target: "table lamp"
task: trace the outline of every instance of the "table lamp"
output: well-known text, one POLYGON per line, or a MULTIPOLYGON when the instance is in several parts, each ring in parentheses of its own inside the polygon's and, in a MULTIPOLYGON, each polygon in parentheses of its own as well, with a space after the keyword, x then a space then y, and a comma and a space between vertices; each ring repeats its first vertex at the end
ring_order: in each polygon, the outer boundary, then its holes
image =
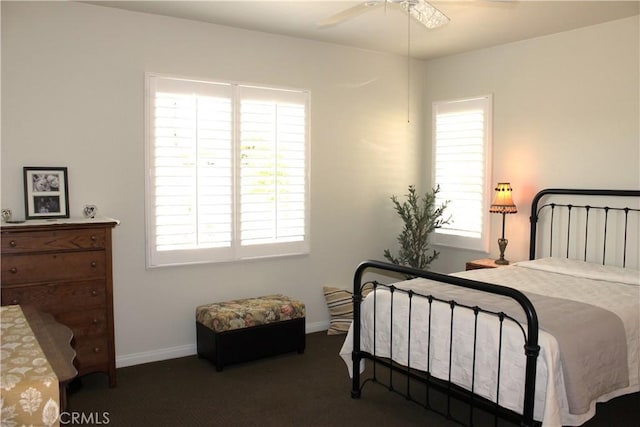
POLYGON ((508 241, 505 237, 505 215, 510 214, 517 213, 517 209, 512 199, 512 189, 509 182, 505 182, 501 183, 498 183, 495 189, 495 198, 493 203, 490 208, 491 213, 502 213, 502 237, 498 241, 500 252, 500 258, 495 261, 496 264, 501 265, 508 265, 509 261, 504 258, 504 254, 508 241))

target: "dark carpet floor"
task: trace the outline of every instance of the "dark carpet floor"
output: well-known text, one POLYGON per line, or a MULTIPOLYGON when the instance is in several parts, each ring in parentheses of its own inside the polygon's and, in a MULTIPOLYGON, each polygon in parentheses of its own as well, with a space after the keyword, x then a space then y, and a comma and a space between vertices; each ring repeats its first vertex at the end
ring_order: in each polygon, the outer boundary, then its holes
MULTIPOLYGON (((337 355, 345 336, 328 336, 323 332, 308 335, 305 354, 292 353, 242 364, 228 366, 218 373, 210 362, 193 356, 117 369, 117 387, 109 389, 106 375, 95 374, 84 377, 79 388, 68 396, 68 412, 63 420, 69 421, 75 416, 75 425, 146 426, 348 426, 425 426, 434 427, 458 425, 374 383, 366 383, 361 399, 351 399, 350 394, 351 385, 345 365, 337 355)), ((598 406, 596 417, 587 423, 586 427, 623 427, 640 425, 640 395, 636 393, 598 406)))

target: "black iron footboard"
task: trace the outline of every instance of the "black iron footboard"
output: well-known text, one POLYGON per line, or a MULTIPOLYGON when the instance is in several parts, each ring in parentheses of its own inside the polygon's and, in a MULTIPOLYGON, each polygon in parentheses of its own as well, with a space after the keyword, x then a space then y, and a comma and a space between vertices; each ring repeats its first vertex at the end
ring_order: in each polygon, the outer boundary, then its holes
MULTIPOLYGON (((523 426, 530 426, 538 424, 534 420, 534 408, 536 365, 539 352, 538 339, 538 320, 536 312, 530 300, 522 293, 515 289, 442 274, 419 270, 378 261, 365 261, 359 265, 355 273, 353 295, 354 306, 353 345, 352 359, 353 365, 352 398, 359 398, 365 381, 361 383, 360 364, 364 358, 373 361, 373 378, 368 379, 376 382, 386 382, 389 389, 398 392, 406 397, 459 423, 471 425, 479 423, 474 420, 475 409, 481 410, 483 414, 489 413, 497 426, 498 419, 505 419, 523 426), (416 298, 426 299, 429 305, 428 316, 432 313, 431 306, 433 302, 445 303, 451 307, 451 317, 449 351, 449 378, 441 379, 431 374, 430 369, 418 370, 412 367, 410 351, 408 351, 408 364, 400 364, 389 358, 382 358, 373 353, 361 350, 361 311, 363 276, 366 271, 376 274, 411 277, 415 278, 419 277, 456 286, 508 297, 517 302, 523 310, 527 320, 524 326, 507 314, 489 310, 434 295, 426 295, 373 281, 374 288, 382 286, 391 292, 391 313, 393 318, 393 296, 395 292, 402 293, 409 299, 409 334, 411 334, 411 320, 412 301, 416 298), (478 318, 479 313, 492 315, 499 319, 500 349, 501 353, 503 320, 507 320, 515 322, 523 334, 523 351, 526 357, 523 411, 521 415, 500 405, 500 352, 498 355, 498 371, 496 401, 490 401, 474 393, 475 389, 476 345, 478 318), (455 310, 470 310, 475 317, 475 324, 473 350, 473 370, 470 389, 454 384, 451 378, 451 371, 455 310), (454 417, 452 409, 452 398, 457 402, 463 402, 468 409, 468 419, 464 420, 454 417), (444 409, 435 408, 430 402, 429 394, 430 390, 445 395, 444 409), (400 391, 394 384, 394 373, 400 373, 407 381, 400 391), (388 376, 384 381, 379 381, 376 364, 381 364, 388 376), (413 395, 411 385, 417 383, 421 386, 420 399, 413 395)), ((431 351, 431 320, 429 316, 429 343, 427 351, 431 351)), ((393 346, 393 325, 391 329, 391 346, 393 346)), ((391 319, 382 319, 381 322, 391 322, 391 319)))

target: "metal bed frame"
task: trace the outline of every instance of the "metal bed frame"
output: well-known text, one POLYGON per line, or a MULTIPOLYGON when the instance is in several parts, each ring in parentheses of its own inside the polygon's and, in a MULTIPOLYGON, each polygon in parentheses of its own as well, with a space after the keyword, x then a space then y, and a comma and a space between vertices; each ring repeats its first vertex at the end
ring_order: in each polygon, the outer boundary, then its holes
MULTIPOLYGON (((365 384, 370 381, 380 383, 411 400, 460 424, 473 425, 475 417, 480 413, 489 414, 496 426, 501 419, 523 426, 541 425, 534 418, 535 381, 537 360, 540 348, 538 344, 538 320, 535 308, 529 299, 520 291, 507 287, 376 261, 370 260, 361 263, 357 268, 354 277, 353 299, 354 309, 352 362, 353 372, 351 398, 360 398, 365 384), (509 297, 518 303, 526 316, 526 324, 522 324, 503 312, 496 312, 431 295, 425 295, 376 281, 368 281, 375 287, 385 287, 391 292, 391 316, 393 316, 393 296, 396 292, 407 294, 409 305, 409 327, 407 340, 410 345, 412 301, 417 298, 426 299, 429 305, 429 316, 431 316, 431 304, 435 301, 448 304, 451 309, 451 317, 449 343, 449 378, 445 380, 432 376, 429 367, 426 372, 413 369, 409 358, 407 365, 402 365, 389 358, 383 358, 375 355, 375 292, 374 297, 374 354, 362 351, 360 346, 362 289, 365 271, 391 277, 424 278, 457 286, 509 297), (521 414, 501 406, 499 401, 500 369, 498 364, 496 401, 490 401, 474 393, 477 329, 478 313, 494 316, 499 320, 500 336, 498 361, 502 350, 502 329, 505 321, 514 322, 522 332, 524 353, 526 357, 523 409, 521 414), (472 310, 475 318, 471 391, 451 382, 451 369, 454 316, 455 310, 472 310), (373 361, 373 372, 371 377, 361 382, 360 367, 361 360, 373 361), (464 419, 454 416, 453 405, 461 402, 466 409, 468 417, 464 419), (432 391, 445 397, 436 406, 432 401, 432 391), (397 386, 396 374, 400 375, 404 382, 397 386), (381 371, 377 369, 379 365, 383 367, 381 371)), ((622 243, 622 266, 626 266, 629 229, 629 215, 640 213, 638 208, 549 203, 539 206, 543 199, 561 196, 579 196, 640 198, 640 190, 545 189, 539 192, 532 201, 530 223, 530 259, 535 259, 537 236, 541 232, 539 225, 540 217, 550 212, 549 230, 551 243, 555 232, 566 233, 566 258, 574 254, 568 249, 576 239, 583 241, 585 262, 587 258, 587 247, 590 240, 589 233, 594 226, 603 237, 602 263, 608 262, 606 248, 613 228, 618 239, 614 241, 622 243), (611 227, 609 212, 621 212, 624 218, 623 227, 611 227), (589 221, 589 213, 595 210, 604 212, 605 220, 589 221), (580 239, 576 237, 577 222, 586 224, 580 231, 580 239), (586 212, 583 219, 577 220, 577 211, 586 212), (563 209, 569 213, 558 214, 563 209), (570 225, 573 217, 574 225, 570 225)), ((390 323, 390 346, 393 347, 393 323, 388 319, 382 319, 390 323)), ((549 256, 556 254, 551 244, 549 256)), ((427 341, 430 352, 431 329, 427 341)), ((429 366, 429 357, 427 353, 427 366, 429 366)))
MULTIPOLYGON (((622 230, 616 241, 622 245, 618 249, 622 251, 621 267, 625 267, 627 259, 627 242, 629 234, 629 215, 640 212, 638 208, 607 206, 597 206, 567 203, 563 204, 550 202, 538 207, 545 197, 562 196, 623 197, 629 198, 640 197, 640 190, 581 190, 559 189, 546 189, 539 192, 532 201, 529 259, 536 259, 537 229, 539 220, 545 211, 549 214, 549 251, 548 256, 563 256, 570 258, 571 243, 582 244, 584 251, 581 257, 583 261, 587 261, 590 238, 589 231, 594 231, 591 236, 600 231, 601 245, 602 265, 607 264, 607 257, 608 233, 613 214, 618 213, 620 217, 622 230), (557 247, 555 253, 553 246, 554 241, 553 237, 561 232, 557 229, 564 224, 559 224, 558 216, 564 212, 566 216, 566 222, 563 228, 566 235, 565 246, 566 252, 560 253, 557 247), (599 230, 594 230, 593 217, 589 214, 593 212, 600 212, 601 214, 599 230), (581 232, 580 227, 575 223, 579 220, 584 223, 583 236, 576 236, 581 232)), ((579 255, 576 247, 575 258, 579 255)), ((596 257, 591 257, 594 262, 596 257)))

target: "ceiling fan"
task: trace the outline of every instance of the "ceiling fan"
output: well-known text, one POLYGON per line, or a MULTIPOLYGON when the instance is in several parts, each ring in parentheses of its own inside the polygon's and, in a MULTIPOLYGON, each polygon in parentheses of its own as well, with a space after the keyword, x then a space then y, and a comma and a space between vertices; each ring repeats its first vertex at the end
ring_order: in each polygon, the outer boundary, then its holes
POLYGON ((425 0, 368 0, 355 6, 346 9, 323 20, 317 23, 319 28, 324 28, 333 26, 355 17, 365 12, 372 10, 380 5, 396 7, 400 7, 413 18, 429 29, 433 29, 449 23, 449 18, 436 8, 425 0))

